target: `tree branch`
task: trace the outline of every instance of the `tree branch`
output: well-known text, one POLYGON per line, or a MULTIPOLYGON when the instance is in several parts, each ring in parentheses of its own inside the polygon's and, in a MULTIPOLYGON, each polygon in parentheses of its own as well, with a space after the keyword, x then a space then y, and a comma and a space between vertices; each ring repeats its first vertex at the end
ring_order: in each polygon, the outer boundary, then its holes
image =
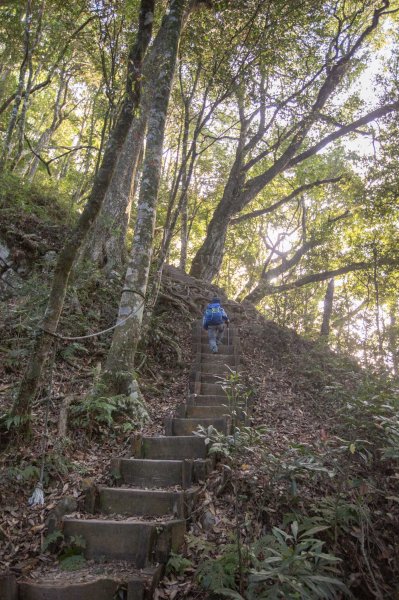
POLYGON ((329 144, 337 139, 355 131, 359 127, 369 123, 399 109, 399 101, 384 105, 379 108, 374 110, 360 118, 350 124, 344 126, 322 139, 316 144, 292 159, 288 164, 288 168, 292 167, 315 154, 329 144))
POLYGON ((284 197, 270 206, 266 208, 257 210, 243 215, 233 219, 230 221, 230 225, 235 225, 244 221, 267 214, 273 212, 281 206, 289 202, 294 198, 302 193, 311 189, 314 187, 323 185, 331 183, 335 183, 341 180, 343 176, 338 176, 338 177, 321 180, 316 181, 299 187, 294 190, 288 195, 284 197))
MULTIPOLYGON (((336 269, 327 270, 322 272, 309 274, 300 278, 295 281, 275 286, 270 285, 266 282, 262 282, 249 294, 244 299, 256 303, 263 299, 266 296, 292 290, 313 283, 321 282, 334 277, 356 271, 362 270, 366 270, 373 267, 375 263, 363 261, 349 264, 336 269)), ((378 261, 378 265, 389 265, 393 266, 398 265, 398 261, 390 258, 383 258, 378 261)))
MULTIPOLYGON (((80 26, 73 32, 60 52, 55 62, 52 66, 46 79, 42 82, 32 87, 29 91, 29 95, 30 95, 48 86, 51 82, 55 72, 59 64, 66 52, 70 44, 75 37, 95 18, 95 16, 91 16, 80 26)), ((17 96, 17 92, 8 97, 3 103, 0 107, 0 115, 4 112, 17 96)), ((26 91, 22 92, 22 97, 25 97, 26 91)))

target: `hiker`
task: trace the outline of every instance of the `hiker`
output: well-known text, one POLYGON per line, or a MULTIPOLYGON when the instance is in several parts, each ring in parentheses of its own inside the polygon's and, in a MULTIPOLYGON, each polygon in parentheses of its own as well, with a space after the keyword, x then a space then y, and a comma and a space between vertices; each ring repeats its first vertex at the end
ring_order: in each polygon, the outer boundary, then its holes
POLYGON ((203 318, 203 328, 208 332, 209 346, 213 354, 218 352, 218 346, 223 337, 225 326, 229 326, 229 320, 225 310, 222 308, 219 297, 214 297, 205 310, 203 318))

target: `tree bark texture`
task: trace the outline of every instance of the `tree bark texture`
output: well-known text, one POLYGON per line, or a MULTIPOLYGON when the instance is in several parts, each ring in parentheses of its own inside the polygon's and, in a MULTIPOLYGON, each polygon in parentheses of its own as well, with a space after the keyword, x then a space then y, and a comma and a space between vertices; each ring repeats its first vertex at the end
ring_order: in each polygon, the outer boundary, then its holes
POLYGON ((333 309, 334 291, 334 278, 331 278, 328 284, 324 300, 323 318, 320 332, 320 336, 326 339, 328 339, 330 332, 330 323, 333 309))
POLYGON ((133 121, 118 160, 111 183, 107 192, 101 212, 89 234, 88 239, 82 254, 82 260, 87 260, 108 271, 121 269, 124 261, 126 235, 127 233, 135 187, 134 183, 140 160, 147 119, 147 115, 142 103, 140 116, 133 121))
POLYGON ((126 240, 135 188, 135 181, 141 156, 141 151, 146 132, 149 107, 154 87, 153 83, 155 75, 158 71, 161 49, 164 45, 164 39, 165 29, 160 28, 151 49, 144 59, 142 73, 142 88, 139 118, 133 122, 117 164, 111 184, 106 196, 100 215, 90 233, 81 259, 90 261, 109 272, 113 270, 120 270, 125 262, 126 240))
POLYGON ((137 105, 135 91, 131 88, 140 77, 140 69, 142 58, 151 37, 154 6, 155 0, 142 0, 140 6, 139 25, 136 42, 132 47, 129 56, 125 99, 115 127, 107 144, 101 166, 95 178, 90 196, 74 230, 59 255, 55 269, 51 290, 42 324, 35 341, 30 361, 21 383, 20 389, 12 410, 12 415, 29 416, 31 404, 36 393, 44 364, 52 345, 52 338, 51 334, 56 332, 63 306, 69 278, 74 261, 83 241, 99 212, 113 173, 118 156, 122 148, 134 115, 134 111, 137 105))
POLYGON ((399 375, 399 358, 398 335, 398 325, 396 315, 396 306, 391 306, 390 313, 390 320, 388 334, 388 343, 392 361, 393 372, 396 377, 399 375))
POLYGON ((31 57, 31 36, 32 14, 32 4, 31 0, 27 0, 25 18, 24 41, 24 56, 20 68, 17 89, 14 96, 14 103, 6 133, 1 156, 0 159, 0 173, 4 170, 9 156, 11 152, 11 147, 12 139, 17 120, 18 115, 23 96, 26 73, 28 69, 31 57))
POLYGON ((121 394, 132 397, 138 395, 138 387, 133 374, 135 353, 139 339, 144 309, 144 298, 146 293, 152 256, 158 192, 161 172, 164 135, 167 112, 183 21, 183 13, 188 0, 170 0, 169 11, 164 18, 161 28, 162 32, 162 43, 158 44, 156 67, 149 89, 151 100, 148 116, 148 126, 145 152, 133 242, 118 313, 119 326, 115 329, 111 346, 106 363, 104 378, 110 394, 121 394))

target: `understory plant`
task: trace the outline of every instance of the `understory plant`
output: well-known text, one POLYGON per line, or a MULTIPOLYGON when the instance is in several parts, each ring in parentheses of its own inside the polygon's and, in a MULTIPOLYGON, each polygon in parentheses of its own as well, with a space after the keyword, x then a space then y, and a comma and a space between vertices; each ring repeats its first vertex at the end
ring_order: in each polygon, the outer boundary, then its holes
POLYGON ((119 429, 125 432, 137 429, 150 420, 144 400, 123 395, 111 396, 104 396, 91 393, 77 403, 71 405, 70 409, 71 419, 77 426, 86 430, 89 436, 101 434, 108 431, 110 427, 119 429))
POLYGON ((286 530, 274 527, 271 533, 264 536, 242 549, 242 559, 245 566, 245 586, 239 579, 239 559, 235 544, 226 544, 216 557, 206 559, 200 566, 197 572, 197 578, 202 587, 224 597, 240 600, 276 600, 280 599, 291 600, 333 600, 340 596, 351 597, 350 592, 339 577, 339 564, 342 560, 324 550, 324 542, 314 536, 329 527, 323 526, 315 526, 303 531, 297 521, 293 521, 286 530))

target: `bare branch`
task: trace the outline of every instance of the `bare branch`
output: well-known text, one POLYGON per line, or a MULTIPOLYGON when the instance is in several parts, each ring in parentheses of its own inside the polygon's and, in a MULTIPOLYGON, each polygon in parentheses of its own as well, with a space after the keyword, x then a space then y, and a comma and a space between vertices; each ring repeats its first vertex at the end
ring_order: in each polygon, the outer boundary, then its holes
POLYGON ((266 208, 257 210, 243 215, 238 217, 231 220, 230 224, 235 225, 241 222, 273 212, 283 205, 289 202, 294 198, 299 195, 317 186, 325 185, 331 183, 336 183, 341 180, 343 176, 338 176, 338 177, 321 180, 316 181, 308 184, 305 184, 296 189, 288 195, 284 197, 270 206, 266 208))
MULTIPOLYGON (((53 64, 47 77, 44 81, 32 87, 29 91, 29 96, 36 92, 48 86, 51 82, 53 78, 55 72, 58 66, 65 54, 69 46, 72 41, 91 21, 95 19, 95 16, 91 16, 81 25, 73 32, 61 50, 54 64, 53 64)), ((6 99, 0 107, 0 115, 4 112, 13 101, 16 98, 17 92, 16 92, 6 99)), ((22 93, 22 97, 25 97, 26 91, 22 93)))
POLYGON ((365 125, 390 113, 399 110, 399 101, 384 105, 379 108, 374 110, 360 118, 330 134, 308 149, 295 157, 288 163, 288 168, 292 167, 313 155, 332 142, 348 134, 356 131, 360 126, 365 125))

